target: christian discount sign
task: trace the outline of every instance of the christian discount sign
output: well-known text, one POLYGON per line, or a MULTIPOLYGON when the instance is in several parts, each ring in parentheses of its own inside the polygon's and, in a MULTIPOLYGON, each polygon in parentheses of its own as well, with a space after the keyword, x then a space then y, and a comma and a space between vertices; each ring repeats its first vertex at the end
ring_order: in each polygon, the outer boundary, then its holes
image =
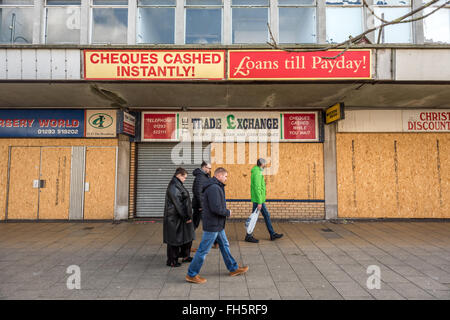
POLYGON ((342 51, 338 50, 307 52, 296 52, 253 50, 254 51, 242 50, 230 50, 228 53, 228 79, 233 80, 296 80, 319 79, 369 79, 372 77, 371 66, 371 50, 350 50, 335 58, 342 51))
POLYGON ((143 112, 142 141, 178 141, 182 140, 224 142, 251 142, 300 141, 304 142, 311 141, 319 141, 319 112, 261 112, 256 114, 248 112, 190 112, 168 113, 143 112))
POLYGON ((221 50, 201 51, 202 50, 186 51, 134 50, 84 50, 84 60, 85 64, 84 77, 87 80, 200 80, 221 80, 225 78, 225 51, 221 50))

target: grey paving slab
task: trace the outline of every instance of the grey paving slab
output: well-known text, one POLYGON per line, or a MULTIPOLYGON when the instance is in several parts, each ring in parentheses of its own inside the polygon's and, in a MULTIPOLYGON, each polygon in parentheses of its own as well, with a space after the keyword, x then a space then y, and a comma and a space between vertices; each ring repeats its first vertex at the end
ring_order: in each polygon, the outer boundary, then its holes
MULTIPOLYGON (((210 250, 200 274, 209 281, 202 285, 189 284, 184 280, 189 264, 184 264, 179 268, 168 268, 165 264, 166 247, 162 242, 162 223, 140 224, 126 222, 116 225, 109 223, 16 223, 0 224, 0 298, 61 299, 224 299, 232 298, 243 299, 257 298, 274 299, 449 299, 450 283, 450 230, 447 222, 354 222, 349 224, 276 222, 276 229, 286 234, 284 238, 270 242, 263 223, 257 228, 255 236, 260 238, 260 243, 253 244, 243 241, 242 222, 230 222, 226 224, 231 251, 237 262, 251 267, 246 275, 235 277, 229 276, 218 250, 210 250), (71 263, 81 267, 81 290, 66 290, 67 268, 71 263), (371 290, 366 287, 368 265, 378 265, 381 269, 381 290, 371 290), (339 237, 332 238, 323 236, 322 228, 331 228, 339 237)), ((198 247, 202 231, 197 229, 197 239, 193 246, 198 247)))

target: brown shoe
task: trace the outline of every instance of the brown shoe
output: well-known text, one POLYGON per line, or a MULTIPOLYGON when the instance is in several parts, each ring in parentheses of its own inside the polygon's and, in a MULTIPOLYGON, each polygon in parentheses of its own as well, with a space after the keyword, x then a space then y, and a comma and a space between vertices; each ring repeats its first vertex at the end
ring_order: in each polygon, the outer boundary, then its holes
POLYGON ((193 276, 195 277, 191 277, 187 275, 186 276, 185 278, 187 282, 195 283, 199 284, 206 283, 207 281, 206 279, 199 276, 200 275, 193 276))
POLYGON ((214 249, 218 249, 219 248, 219 244, 218 243, 214 243, 212 247, 214 249))
POLYGON ((191 248, 190 252, 194 252, 193 253, 197 251, 197 248, 191 248))
POLYGON ((240 275, 246 273, 249 269, 249 267, 248 266, 245 266, 241 267, 237 267, 239 268, 232 272, 230 272, 230 276, 235 276, 240 275))

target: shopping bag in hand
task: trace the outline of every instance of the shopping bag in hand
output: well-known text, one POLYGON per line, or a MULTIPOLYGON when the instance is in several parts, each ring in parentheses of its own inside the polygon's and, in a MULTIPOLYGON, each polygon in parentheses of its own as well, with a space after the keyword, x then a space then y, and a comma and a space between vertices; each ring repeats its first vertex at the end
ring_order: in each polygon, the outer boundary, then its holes
POLYGON ((260 210, 259 211, 257 207, 251 215, 250 215, 245 224, 245 226, 247 230, 247 234, 252 234, 259 216, 260 210))

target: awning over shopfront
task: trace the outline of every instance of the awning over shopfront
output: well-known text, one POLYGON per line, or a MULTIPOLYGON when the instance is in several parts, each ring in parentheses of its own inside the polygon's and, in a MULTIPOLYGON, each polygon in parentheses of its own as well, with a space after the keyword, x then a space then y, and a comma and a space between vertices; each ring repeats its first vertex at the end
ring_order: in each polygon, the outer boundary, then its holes
POLYGON ((260 109, 264 110, 277 109, 324 109, 338 102, 344 102, 347 108, 448 108, 450 104, 450 84, 445 82, 383 82, 371 80, 356 80, 352 81, 284 82, 225 82, 110 82, 77 81, 71 82, 25 82, 0 82, 0 108, 117 108, 123 106, 133 109, 151 109, 172 108, 180 110, 181 108, 194 109, 260 109))

